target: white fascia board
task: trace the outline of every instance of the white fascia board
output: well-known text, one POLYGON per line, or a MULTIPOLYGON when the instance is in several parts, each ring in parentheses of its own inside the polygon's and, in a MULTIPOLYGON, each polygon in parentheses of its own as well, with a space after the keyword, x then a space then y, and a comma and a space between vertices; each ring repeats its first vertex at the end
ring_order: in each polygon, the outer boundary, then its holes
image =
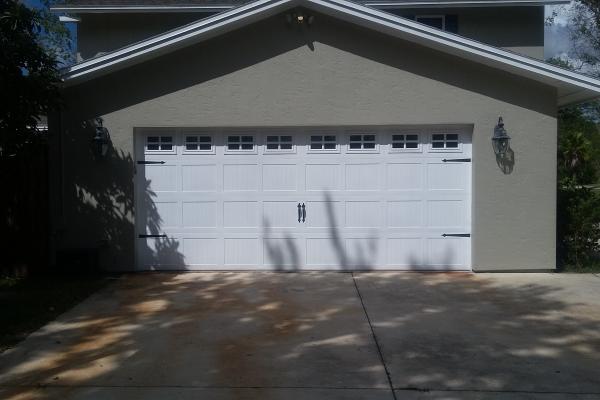
POLYGON ((396 37, 498 69, 527 77, 558 88, 565 83, 592 92, 589 96, 600 95, 600 81, 541 61, 494 47, 375 9, 345 0, 258 0, 143 41, 69 67, 62 73, 66 83, 101 70, 110 70, 165 53, 169 51, 219 35, 294 6, 301 6, 396 37))

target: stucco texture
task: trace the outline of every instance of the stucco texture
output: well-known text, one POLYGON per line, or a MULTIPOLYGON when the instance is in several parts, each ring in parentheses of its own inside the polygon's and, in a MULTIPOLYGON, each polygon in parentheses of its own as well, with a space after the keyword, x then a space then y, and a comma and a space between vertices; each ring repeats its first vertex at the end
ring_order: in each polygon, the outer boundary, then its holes
MULTIPOLYGON (((222 127, 395 125, 422 124, 470 124, 474 126, 473 143, 472 262, 474 270, 524 270, 555 268, 556 94, 553 88, 497 70, 316 14, 314 26, 301 30, 286 26, 284 15, 279 15, 226 35, 182 49, 165 56, 65 89, 66 106, 61 118, 63 158, 62 194, 56 193, 57 248, 103 243, 103 263, 108 269, 134 269, 134 162, 134 128, 156 126, 222 127), (106 160, 94 160, 90 149, 91 129, 83 127, 83 121, 100 115, 110 133, 114 149, 106 160), (498 165, 490 141, 498 116, 503 116, 512 141, 514 165, 498 165)), ((61 144, 56 130, 56 150, 61 144)))

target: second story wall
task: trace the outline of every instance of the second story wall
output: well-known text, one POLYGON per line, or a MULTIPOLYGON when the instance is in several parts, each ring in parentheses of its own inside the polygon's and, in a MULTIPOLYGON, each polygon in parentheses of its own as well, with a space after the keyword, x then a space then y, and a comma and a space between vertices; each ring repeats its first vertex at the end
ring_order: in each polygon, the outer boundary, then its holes
POLYGON ((436 9, 404 9, 392 11, 386 11, 412 19, 422 16, 446 16, 446 20, 451 22, 448 30, 458 34, 493 46, 502 48, 542 60, 544 56, 544 29, 545 19, 543 6, 529 7, 521 6, 517 7, 497 7, 436 9))
MULTIPOLYGON (((513 7, 448 8, 384 10, 400 16, 418 20, 425 16, 443 16, 446 30, 481 42, 543 60, 544 50, 544 6, 526 7, 513 7)), ((119 14, 103 13, 81 15, 78 30, 78 60, 84 60, 111 51, 211 15, 210 13, 185 13, 123 13, 119 14)))

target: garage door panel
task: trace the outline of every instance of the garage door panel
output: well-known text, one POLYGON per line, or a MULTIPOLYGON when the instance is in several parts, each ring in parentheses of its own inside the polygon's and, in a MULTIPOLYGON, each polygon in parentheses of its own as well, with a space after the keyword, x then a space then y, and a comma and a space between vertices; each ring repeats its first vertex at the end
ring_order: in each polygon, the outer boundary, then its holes
POLYGON ((217 165, 211 164, 213 165, 182 165, 181 169, 182 173, 182 190, 192 192, 215 192, 217 189, 218 169, 217 165))
POLYGON ((423 226, 423 201, 419 199, 420 200, 407 200, 391 201, 387 203, 387 226, 394 228, 414 228, 423 226))
POLYGON ((223 204, 223 214, 224 228, 254 228, 259 226, 259 202, 255 201, 225 201, 223 204))
POLYGON ((223 185, 224 191, 258 191, 260 179, 259 170, 259 164, 224 164, 223 169, 223 185))
MULTIPOLYGON (((195 151, 185 147, 187 129, 169 129, 165 143, 154 134, 150 152, 146 151, 143 133, 135 143, 138 162, 136 181, 136 233, 168 236, 137 239, 137 265, 144 269, 260 269, 281 270, 310 269, 468 269, 470 262, 470 237, 453 237, 470 233, 471 163, 461 161, 470 157, 470 135, 462 132, 459 149, 432 149, 432 132, 446 132, 446 129, 373 127, 366 130, 377 138, 375 149, 349 145, 348 129, 328 129, 327 144, 321 131, 305 128, 266 130, 255 129, 244 131, 244 137, 252 136, 253 144, 238 152, 228 147, 227 140, 233 130, 197 130, 212 137, 211 148, 195 151), (288 143, 292 136, 292 147, 279 148, 274 143, 288 143), (298 204, 304 205, 304 215, 298 217, 298 204), (270 137, 271 146, 267 149, 266 134, 270 137), (277 135, 286 135, 284 142, 277 135)), ((355 133, 366 144, 364 135, 355 133)))
POLYGON ((298 224, 298 210, 296 201, 265 201, 262 203, 263 209, 262 213, 263 217, 263 224, 265 227, 280 228, 287 228, 296 227, 298 224))
POLYGON ((297 181, 297 168, 296 164, 263 164, 262 169, 263 191, 285 192, 288 191, 294 192, 298 190, 297 181))
POLYGON ((380 166, 379 164, 369 164, 361 163, 359 164, 346 164, 345 169, 345 174, 346 190, 353 191, 377 191, 381 188, 379 182, 381 177, 380 166))
POLYGON ((226 266, 251 266, 256 267, 261 264, 261 251, 262 247, 258 237, 253 238, 238 237, 234 238, 224 238, 224 262, 226 266))
POLYGON ((194 227, 201 228, 212 227, 216 228, 217 224, 217 216, 218 210, 216 201, 184 201, 182 204, 182 221, 184 227, 194 227))
POLYGON ((178 191, 178 167, 175 165, 145 165, 142 172, 144 173, 147 181, 147 187, 150 192, 158 193, 163 192, 174 192, 178 191))
POLYGON ((411 162, 399 163, 395 162, 387 164, 387 184, 386 189, 392 191, 415 191, 422 190, 424 186, 424 165, 420 162, 411 162))
POLYGON ((317 192, 330 191, 338 191, 343 188, 344 180, 342 165, 338 164, 324 163, 308 163, 305 167, 305 183, 306 191, 312 192, 317 191, 317 192))

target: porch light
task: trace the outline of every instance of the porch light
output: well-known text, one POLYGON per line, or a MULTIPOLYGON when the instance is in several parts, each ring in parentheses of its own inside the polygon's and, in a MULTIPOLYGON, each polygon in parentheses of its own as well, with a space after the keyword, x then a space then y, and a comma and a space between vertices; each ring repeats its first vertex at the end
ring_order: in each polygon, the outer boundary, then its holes
POLYGON ((102 118, 94 118, 94 136, 92 140, 94 154, 98 157, 104 158, 108 152, 109 147, 110 143, 110 138, 109 133, 107 128, 103 127, 103 122, 102 118))
POLYGON ((503 118, 500 116, 498 122, 494 129, 494 134, 492 138, 492 143, 495 154, 500 157, 504 157, 506 154, 510 146, 510 137, 504 127, 503 118))

